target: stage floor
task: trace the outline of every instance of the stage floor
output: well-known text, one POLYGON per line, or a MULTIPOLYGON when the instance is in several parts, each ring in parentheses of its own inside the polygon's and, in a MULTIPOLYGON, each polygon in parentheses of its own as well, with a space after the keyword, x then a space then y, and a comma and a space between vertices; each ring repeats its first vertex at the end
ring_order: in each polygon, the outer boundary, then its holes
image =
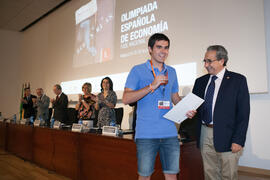
POLYGON ((47 170, 48 169, 41 168, 34 164, 30 162, 26 161, 0 149, 0 179, 3 180, 54 180, 71 180, 68 178, 47 170))

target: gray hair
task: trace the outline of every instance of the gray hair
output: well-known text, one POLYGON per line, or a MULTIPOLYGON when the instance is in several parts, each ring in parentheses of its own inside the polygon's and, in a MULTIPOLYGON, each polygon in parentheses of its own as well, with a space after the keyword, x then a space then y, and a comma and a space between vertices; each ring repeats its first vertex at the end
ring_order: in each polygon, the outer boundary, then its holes
POLYGON ((224 59, 224 63, 223 66, 226 66, 228 61, 228 53, 226 49, 221 45, 211 45, 213 46, 209 46, 207 49, 207 51, 216 51, 216 56, 217 60, 221 60, 224 59))

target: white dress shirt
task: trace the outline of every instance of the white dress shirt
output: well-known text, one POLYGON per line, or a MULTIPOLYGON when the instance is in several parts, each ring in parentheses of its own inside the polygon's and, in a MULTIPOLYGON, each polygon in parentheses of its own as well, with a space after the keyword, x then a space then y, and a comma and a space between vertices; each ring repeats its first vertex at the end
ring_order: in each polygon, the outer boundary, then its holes
MULTIPOLYGON (((215 88, 213 97, 212 110, 212 120, 214 120, 213 118, 214 110, 215 105, 217 97, 220 87, 221 84, 224 76, 225 72, 226 69, 224 68, 216 75, 217 77, 217 79, 215 81, 215 88)), ((207 91, 207 90, 210 83, 213 75, 210 75, 210 77, 207 85, 205 91, 205 96, 207 91)), ((213 121, 212 122, 209 124, 213 124, 213 121)))
POLYGON ((43 93, 39 98, 39 100, 43 100, 42 99, 44 95, 43 93))
POLYGON ((62 91, 59 95, 57 95, 58 97, 59 99, 62 94, 62 91))

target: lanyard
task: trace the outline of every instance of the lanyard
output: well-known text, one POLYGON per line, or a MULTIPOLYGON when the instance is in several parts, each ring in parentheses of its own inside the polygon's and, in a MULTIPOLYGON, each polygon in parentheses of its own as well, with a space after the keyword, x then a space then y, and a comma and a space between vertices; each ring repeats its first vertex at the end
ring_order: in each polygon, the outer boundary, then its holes
POLYGON ((156 75, 153 67, 152 60, 150 60, 150 65, 151 63, 152 72, 155 79, 156 75))
MULTIPOLYGON (((155 79, 156 75, 156 74, 153 67, 152 60, 150 60, 150 65, 151 63, 152 72, 155 79)), ((168 83, 163 83, 160 85, 166 85, 168 83)), ((168 76, 168 73, 167 71, 165 76, 169 77, 168 76)))

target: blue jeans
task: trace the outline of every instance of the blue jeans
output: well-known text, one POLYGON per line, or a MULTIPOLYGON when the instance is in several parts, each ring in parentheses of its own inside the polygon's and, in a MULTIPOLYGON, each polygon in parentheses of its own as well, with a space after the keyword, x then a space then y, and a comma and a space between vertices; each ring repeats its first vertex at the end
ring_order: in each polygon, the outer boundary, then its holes
POLYGON ((155 161, 158 151, 159 153, 163 171, 163 173, 168 174, 175 174, 179 173, 179 168, 180 148, 180 144, 177 137, 170 137, 172 138, 152 139, 136 139, 137 156, 138 172, 140 176, 151 176, 151 175, 154 171, 155 161))

